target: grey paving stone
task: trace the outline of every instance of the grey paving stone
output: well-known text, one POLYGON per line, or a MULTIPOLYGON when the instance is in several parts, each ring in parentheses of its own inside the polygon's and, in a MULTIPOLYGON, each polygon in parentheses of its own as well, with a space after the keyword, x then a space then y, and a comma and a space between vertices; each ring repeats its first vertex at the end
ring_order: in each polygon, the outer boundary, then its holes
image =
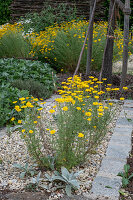
POLYGON ((1 129, 0 130, 0 137, 2 137, 7 134, 6 127, 5 127, 1 129))
POLYGON ((126 134, 128 135, 123 135, 122 138, 120 132, 119 134, 117 133, 115 134, 113 134, 111 140, 111 142, 118 144, 122 144, 125 145, 123 144, 127 145, 131 145, 131 135, 126 134))
POLYGON ((100 175, 105 176, 109 175, 107 176, 109 177, 113 176, 117 176, 117 174, 121 171, 123 171, 123 167, 126 163, 126 159, 119 160, 117 159, 111 158, 107 156, 106 155, 105 159, 103 159, 100 169, 99 173, 98 174, 99 177, 100 175), (103 174, 107 174, 106 175, 102 175, 103 174))
POLYGON ((120 136, 126 135, 131 136, 132 129, 131 125, 130 127, 125 127, 118 125, 114 128, 113 135, 120 134, 122 135, 120 136))
POLYGON ((93 193, 98 196, 99 195, 107 196, 113 198, 115 199, 113 200, 115 200, 119 198, 119 193, 118 191, 121 186, 121 179, 120 177, 112 178, 105 177, 101 176, 97 176, 94 181, 93 184, 91 191, 91 193, 93 193), (107 187, 112 187, 110 188, 107 187))
POLYGON ((117 159, 124 159, 128 156, 131 149, 131 145, 124 145, 126 144, 122 145, 118 144, 110 141, 110 143, 107 150, 106 154, 109 158, 110 157, 117 159))
POLYGON ((120 118, 117 120, 117 124, 115 125, 117 125, 120 126, 118 125, 125 126, 131 126, 132 128, 132 123, 125 118, 120 118))

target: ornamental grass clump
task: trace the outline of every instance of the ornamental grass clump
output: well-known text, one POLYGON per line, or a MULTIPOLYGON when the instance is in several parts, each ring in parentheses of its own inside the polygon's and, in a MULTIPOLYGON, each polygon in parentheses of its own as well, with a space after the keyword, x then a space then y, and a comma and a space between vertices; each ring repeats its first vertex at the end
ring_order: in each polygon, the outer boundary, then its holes
MULTIPOLYGON (((31 99, 27 98, 20 98, 22 106, 21 107, 16 105, 15 106, 16 111, 19 112, 24 109, 25 117, 22 121, 21 119, 17 122, 22 124, 21 131, 21 136, 25 141, 29 151, 40 167, 49 167, 50 165, 48 158, 49 155, 55 157, 55 163, 57 168, 64 166, 70 168, 84 162, 87 156, 95 151, 96 148, 100 143, 108 131, 110 122, 114 116, 116 112, 117 104, 112 102, 109 97, 109 92, 113 91, 114 92, 119 90, 119 88, 112 88, 112 84, 107 84, 104 91, 100 90, 102 84, 107 78, 102 78, 102 82, 90 75, 88 81, 82 81, 79 76, 74 76, 74 78, 71 77, 67 79, 67 82, 62 82, 62 88, 58 91, 61 96, 60 98, 55 99, 55 105, 50 108, 42 105, 46 102, 40 102, 40 100, 36 98, 32 97, 31 99)), ((127 86, 122 89, 127 91, 127 86)), ((124 96, 119 99, 124 101, 124 96)))

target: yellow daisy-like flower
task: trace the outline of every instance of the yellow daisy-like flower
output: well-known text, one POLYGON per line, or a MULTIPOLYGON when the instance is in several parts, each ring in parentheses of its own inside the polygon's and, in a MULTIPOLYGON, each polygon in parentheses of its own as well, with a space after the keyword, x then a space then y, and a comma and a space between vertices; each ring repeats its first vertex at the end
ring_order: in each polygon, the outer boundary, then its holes
POLYGON ((22 120, 18 120, 18 123, 21 124, 22 122, 22 120))
POLYGON ((93 102, 93 105, 98 105, 98 102, 93 102))
POLYGON ((122 97, 121 96, 120 100, 124 100, 126 98, 122 97))
POLYGON ((58 106, 54 105, 53 108, 56 108, 58 106))
POLYGON ((114 103, 109 103, 110 106, 114 105, 112 104, 114 103))
POLYGON ((41 102, 43 103, 39 103, 42 104, 46 104, 46 102, 41 102))
POLYGON ((84 134, 82 133, 78 133, 78 137, 82 138, 83 136, 84 138, 84 134))
POLYGON ((57 131, 54 130, 51 130, 50 133, 53 134, 57 131))
POLYGON ((32 135, 33 131, 34 130, 29 130, 29 134, 30 132, 32 135))
POLYGON ((49 111, 51 114, 55 112, 56 111, 52 109, 49 111))
POLYGON ((42 118, 40 117, 42 116, 37 116, 38 119, 42 118))
POLYGON ((13 117, 12 116, 11 121, 14 121, 15 119, 15 117, 13 117))
POLYGON ((48 131, 51 129, 46 129, 48 131))
POLYGON ((86 119, 89 121, 91 121, 91 118, 86 119))
POLYGON ((38 123, 36 122, 38 121, 34 121, 34 124, 38 123))
POLYGON ((66 107, 65 105, 62 109, 63 111, 67 111, 68 109, 67 105, 66 107))
POLYGON ((18 99, 22 101, 26 99, 23 97, 18 99))
POLYGON ((91 112, 86 112, 85 115, 89 117, 90 116, 92 115, 91 112))
POLYGON ((94 96, 95 99, 99 99, 99 96, 94 96))
POLYGON ((103 113, 98 113, 98 117, 103 116, 103 113))
POLYGON ((108 109, 107 105, 106 107, 105 105, 104 109, 108 109))
POLYGON ((22 129, 22 133, 26 132, 25 131, 25 129, 22 129))
POLYGON ((13 104, 17 103, 17 101, 14 101, 13 104))
POLYGON ((40 111, 44 108, 38 108, 40 109, 36 109, 39 111, 40 111))
POLYGON ((80 107, 76 107, 77 110, 81 110, 81 108, 80 107))
POLYGON ((96 126, 93 126, 94 129, 96 129, 96 126))
POLYGON ((127 87, 123 87, 123 90, 127 90, 129 88, 127 87))

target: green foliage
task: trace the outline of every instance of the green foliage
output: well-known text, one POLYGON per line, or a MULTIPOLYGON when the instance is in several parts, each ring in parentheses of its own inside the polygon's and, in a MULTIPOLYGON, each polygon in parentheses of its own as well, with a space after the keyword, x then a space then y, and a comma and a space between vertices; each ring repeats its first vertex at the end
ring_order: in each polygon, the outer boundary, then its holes
POLYGON ((20 178, 23 179, 26 175, 29 176, 34 176, 35 175, 35 171, 34 168, 36 165, 35 163, 34 166, 29 166, 29 164, 27 163, 23 166, 19 164, 16 163, 12 166, 21 170, 22 170, 21 175, 20 173, 20 178))
POLYGON ((19 79, 15 80, 10 84, 14 87, 16 87, 21 90, 28 90, 30 95, 34 96, 34 97, 46 99, 50 97, 52 95, 53 91, 52 88, 50 91, 49 89, 49 85, 45 85, 41 83, 38 81, 34 81, 34 79, 24 80, 19 79))
POLYGON ((50 68, 50 65, 45 63, 45 64, 38 61, 23 60, 21 59, 19 60, 15 59, 11 58, 13 59, 0 59, 0 71, 1 75, 0 79, 0 83, 5 82, 12 82, 19 79, 24 80, 34 79, 34 81, 37 81, 45 85, 45 88, 47 88, 47 90, 53 90, 54 84, 55 79, 56 81, 56 76, 52 68, 50 68))
POLYGON ((117 173, 119 174, 117 175, 122 177, 122 186, 125 187, 129 184, 130 179, 133 177, 133 172, 129 177, 129 171, 130 167, 128 164, 124 165, 124 172, 117 173))
POLYGON ((16 32, 11 31, 7 31, 7 33, 2 36, 0 42, 0 58, 5 57, 3 58, 7 58, 16 57, 16 58, 21 57, 21 58, 30 57, 29 54, 30 50, 30 46, 28 42, 29 41, 26 41, 22 35, 22 32, 20 32, 14 31, 16 32))
POLYGON ((76 8, 72 8, 69 6, 65 4, 62 3, 55 7, 54 8, 49 5, 45 4, 45 6, 43 10, 38 14, 39 13, 28 13, 25 17, 20 19, 22 21, 24 28, 25 32, 27 32, 32 28, 33 28, 35 32, 39 32, 45 30, 45 28, 54 24, 55 23, 59 23, 59 24, 63 22, 64 21, 70 21, 77 18, 76 13, 76 8))
POLYGON ((13 106, 12 102, 18 100, 18 98, 23 97, 29 96, 29 91, 31 95, 35 95, 39 97, 47 98, 52 94, 54 86, 54 82, 56 79, 55 73, 52 72, 54 71, 50 68, 48 64, 41 64, 43 63, 36 61, 22 60, 18 60, 11 58, 13 59, 0 59, 0 74, 1 72, 0 81, 0 86, 1 84, 0 91, 0 126, 2 126, 9 121, 13 115, 17 120, 19 116, 18 112, 13 113, 13 106), (19 81, 20 77, 22 80, 19 81), (34 84, 32 85, 30 87, 30 84, 34 84), (19 89, 15 88, 18 87, 19 89))
POLYGON ((81 171, 74 173, 75 172, 69 173, 69 172, 65 167, 61 167, 61 173, 57 172, 59 171, 54 171, 51 177, 49 174, 45 174, 46 179, 50 182, 55 182, 53 181, 57 182, 60 181, 64 183, 65 183, 65 189, 66 193, 70 198, 72 194, 71 193, 72 191, 70 190, 75 189, 79 189, 80 187, 79 183, 76 178, 78 177, 81 172, 81 171))
POLYGON ((1 0, 0 3, 0 25, 8 22, 10 18, 10 14, 9 5, 11 4, 12 0, 1 0))
POLYGON ((21 91, 16 88, 10 87, 12 86, 8 83, 2 83, 0 89, 0 127, 8 123, 12 116, 15 116, 17 118, 19 117, 19 113, 16 113, 13 109, 14 106, 12 102, 16 100, 18 100, 18 98, 23 96, 25 97, 29 95, 29 92, 25 90, 23 90, 21 91))

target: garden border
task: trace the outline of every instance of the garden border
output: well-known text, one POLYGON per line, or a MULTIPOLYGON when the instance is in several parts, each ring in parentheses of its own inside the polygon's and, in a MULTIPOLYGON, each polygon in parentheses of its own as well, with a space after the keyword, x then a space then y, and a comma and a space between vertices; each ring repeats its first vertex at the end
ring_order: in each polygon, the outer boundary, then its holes
MULTIPOLYGON (((125 100, 124 103, 123 108, 117 120, 116 125, 114 129, 113 134, 107 148, 106 155, 103 159, 101 165, 100 169, 97 174, 92 184, 92 188, 90 193, 84 193, 83 196, 79 195, 75 195, 71 198, 66 196, 61 199, 63 200, 73 199, 76 200, 97 200, 95 199, 104 200, 106 199, 111 200, 118 200, 119 198, 119 190, 122 184, 122 178, 117 176, 118 173, 122 171, 125 164, 126 164, 128 155, 131 150, 131 137, 133 129, 133 100, 125 100), (132 121, 128 120, 126 119, 131 119, 132 121), (126 113, 126 118, 125 116, 126 113)), ((59 97, 59 95, 53 95, 51 98, 46 100, 46 104, 42 106, 44 106, 44 107, 49 105, 54 102, 55 98, 59 97)), ((0 129, 0 136, 2 136, 6 133, 6 129, 2 129, 1 131, 0 129)))

